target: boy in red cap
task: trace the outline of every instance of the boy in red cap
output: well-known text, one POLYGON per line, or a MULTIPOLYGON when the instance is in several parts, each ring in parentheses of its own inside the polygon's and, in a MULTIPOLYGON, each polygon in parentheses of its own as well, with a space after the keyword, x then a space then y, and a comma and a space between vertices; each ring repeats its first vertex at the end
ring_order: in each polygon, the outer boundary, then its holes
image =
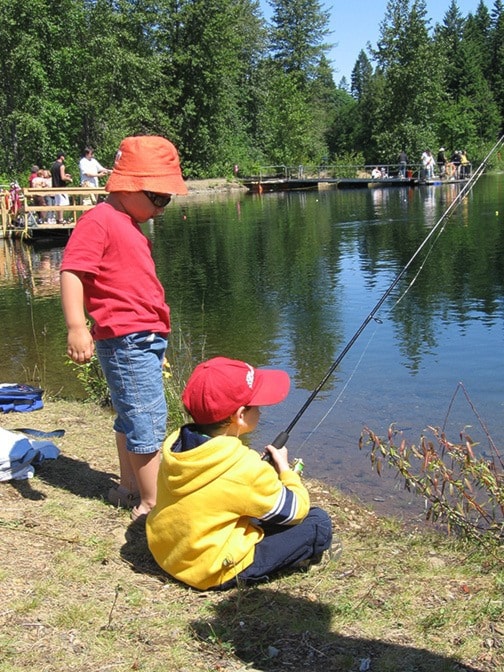
POLYGON ((89 362, 95 349, 108 384, 116 416, 114 425, 120 470, 120 487, 111 488, 107 497, 112 503, 132 508, 132 520, 144 518, 155 502, 160 448, 165 437, 167 413, 162 374, 162 368, 170 325, 169 309, 165 302, 164 290, 156 275, 150 242, 138 224, 161 214, 173 194, 186 195, 187 189, 182 178, 177 150, 166 138, 155 136, 126 137, 120 144, 113 169, 105 188, 109 193, 107 200, 84 214, 79 220, 66 246, 61 267, 62 306, 68 330, 67 355, 77 363, 89 362), (90 332, 87 326, 86 312, 94 322, 90 332))
POLYGON ((267 580, 273 572, 319 561, 323 552, 331 547, 332 528, 329 516, 320 508, 310 508, 309 495, 298 474, 289 468, 287 448, 265 447, 273 464, 261 460, 260 455, 243 444, 239 437, 255 429, 260 415, 259 406, 280 403, 287 395, 290 383, 288 375, 280 370, 256 369, 242 361, 216 357, 197 366, 189 379, 182 396, 183 403, 194 420, 194 424, 185 425, 165 440, 158 480, 157 504, 148 516, 146 529, 149 548, 158 564, 171 576, 197 589, 226 589, 238 585, 267 580))

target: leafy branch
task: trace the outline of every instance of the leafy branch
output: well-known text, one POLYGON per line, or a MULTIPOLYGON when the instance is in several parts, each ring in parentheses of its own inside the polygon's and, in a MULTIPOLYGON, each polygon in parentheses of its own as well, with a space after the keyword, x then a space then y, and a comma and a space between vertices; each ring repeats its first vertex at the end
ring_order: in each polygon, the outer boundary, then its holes
MULTIPOLYGON (((504 461, 487 432, 486 427, 481 423, 487 435, 492 452, 490 457, 483 456, 465 429, 460 432, 460 441, 455 443, 450 441, 443 430, 429 426, 426 434, 421 436, 418 445, 408 444, 399 431, 390 425, 387 439, 380 438, 369 428, 363 429, 359 444, 360 448, 369 447, 371 464, 380 476, 384 462, 404 479, 405 488, 424 498, 426 505, 426 519, 445 524, 449 532, 453 531, 465 538, 502 544, 504 540, 504 461)), ((471 407, 476 411, 464 390, 471 407)), ((463 389, 463 385, 459 383, 458 389, 463 389)))

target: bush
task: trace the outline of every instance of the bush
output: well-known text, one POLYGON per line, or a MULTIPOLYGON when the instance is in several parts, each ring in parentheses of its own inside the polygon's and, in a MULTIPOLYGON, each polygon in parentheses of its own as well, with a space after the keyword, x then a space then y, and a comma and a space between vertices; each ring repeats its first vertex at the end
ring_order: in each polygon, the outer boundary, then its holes
POLYGON ((391 426, 386 441, 366 427, 361 436, 360 447, 370 446, 370 457, 372 465, 380 475, 384 462, 403 478, 406 488, 424 498, 426 503, 426 519, 446 524, 448 531, 454 531, 462 537, 501 545, 504 541, 504 461, 490 439, 493 456, 489 459, 476 454, 476 445, 465 431, 461 431, 459 444, 450 442, 442 431, 433 427, 428 428, 433 438, 422 436, 418 445, 408 445, 404 439, 399 442, 400 433, 391 426))
POLYGON ((81 382, 87 395, 87 399, 97 404, 102 407, 112 406, 109 389, 97 357, 94 354, 90 361, 84 364, 77 364, 70 359, 66 362, 73 370, 76 374, 77 379, 81 382))

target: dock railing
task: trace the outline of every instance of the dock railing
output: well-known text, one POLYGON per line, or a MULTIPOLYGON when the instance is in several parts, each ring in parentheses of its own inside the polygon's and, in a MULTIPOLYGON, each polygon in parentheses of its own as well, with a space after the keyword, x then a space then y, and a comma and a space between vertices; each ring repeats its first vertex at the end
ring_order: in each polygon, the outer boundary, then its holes
MULTIPOLYGON (((356 165, 338 164, 326 164, 280 165, 262 166, 258 168, 257 174, 247 176, 246 180, 254 180, 258 182, 281 179, 290 180, 309 179, 325 180, 350 179, 355 180, 372 178, 372 172, 377 167, 382 173, 381 177, 375 179, 402 178, 424 180, 426 176, 423 163, 409 163, 405 165, 397 163, 388 164, 378 163, 375 164, 360 164, 356 165)), ((469 177, 472 173, 472 164, 456 167, 448 161, 445 174, 441 174, 437 163, 434 170, 434 179, 455 177, 454 179, 469 177), (464 167, 464 174, 460 174, 464 167)))
POLYGON ((75 224, 79 215, 95 206, 99 199, 104 197, 107 193, 103 187, 95 188, 75 187, 73 188, 19 188, 17 192, 19 200, 18 209, 14 210, 10 190, 5 188, 0 192, 1 200, 1 220, 3 237, 9 237, 15 235, 30 237, 30 231, 35 228, 54 229, 71 229, 75 224), (57 194, 68 195, 69 205, 57 205, 46 202, 46 197, 53 198, 57 194), (66 220, 64 225, 46 221, 50 213, 54 214, 56 220, 66 220), (44 201, 37 202, 37 196, 43 197, 44 201))

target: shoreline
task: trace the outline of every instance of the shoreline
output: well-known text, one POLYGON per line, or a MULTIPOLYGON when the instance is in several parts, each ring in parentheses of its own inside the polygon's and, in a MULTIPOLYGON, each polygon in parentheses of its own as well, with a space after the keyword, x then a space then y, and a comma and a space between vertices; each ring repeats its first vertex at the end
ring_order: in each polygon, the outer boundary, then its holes
POLYGON ((235 179, 219 178, 211 178, 207 179, 189 179, 185 181, 189 193, 185 196, 179 198, 185 198, 193 196, 221 193, 228 193, 232 192, 236 193, 243 192, 247 192, 247 188, 239 181, 235 179))

